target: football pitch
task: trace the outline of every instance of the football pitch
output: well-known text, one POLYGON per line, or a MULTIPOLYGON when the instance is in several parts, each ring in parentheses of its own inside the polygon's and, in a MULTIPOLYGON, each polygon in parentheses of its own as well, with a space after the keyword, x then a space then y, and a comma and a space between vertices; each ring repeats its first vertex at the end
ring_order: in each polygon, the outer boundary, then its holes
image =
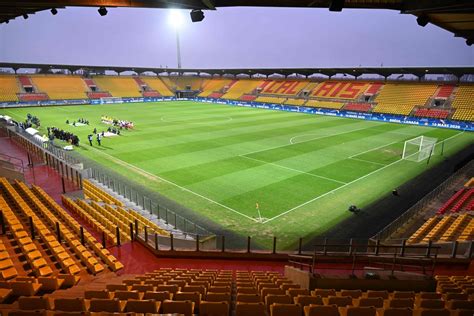
POLYGON ((473 142, 473 134, 460 131, 278 111, 183 101, 173 102, 0 109, 0 114, 8 115, 17 120, 25 120, 27 112, 41 119, 41 132, 46 133, 46 127, 53 126, 69 131, 79 136, 81 144, 77 152, 109 168, 133 181, 161 194, 192 210, 205 222, 210 222, 242 236, 254 236, 261 245, 268 246, 275 235, 279 240, 279 248, 286 248, 296 243, 299 237, 307 238, 321 234, 352 214, 347 211, 349 205, 354 204, 363 208, 427 169, 473 142), (417 162, 401 159, 404 142, 420 135, 436 138, 438 142, 429 165, 426 160, 417 162), (121 120, 133 121, 135 128, 118 136, 103 139, 102 146, 89 146, 87 137, 95 127, 99 131, 106 130, 109 126, 100 122, 102 114, 121 120), (75 127, 67 124, 65 120, 76 121, 80 118, 90 120, 90 126, 75 127))

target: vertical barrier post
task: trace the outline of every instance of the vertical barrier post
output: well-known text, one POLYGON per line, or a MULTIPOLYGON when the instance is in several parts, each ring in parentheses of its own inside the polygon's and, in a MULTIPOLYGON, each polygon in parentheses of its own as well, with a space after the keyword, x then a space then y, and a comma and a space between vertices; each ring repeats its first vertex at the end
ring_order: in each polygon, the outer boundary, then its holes
POLYGON ((84 230, 82 226, 80 228, 80 236, 81 244, 84 245, 85 245, 84 232, 84 230))
POLYGON ((196 235, 196 252, 199 252, 200 251, 199 246, 200 248, 199 241, 199 235, 196 235))
POLYGON ((302 247, 303 239, 301 236, 299 239, 298 254, 299 255, 303 254, 302 253, 302 247))
POLYGON ((158 235, 159 234, 155 233, 155 250, 157 250, 158 252, 159 248, 158 239, 158 235))
POLYGON ((120 230, 118 226, 116 226, 116 234, 117 246, 121 246, 121 241, 120 230))
POLYGON ((174 251, 174 235, 172 234, 170 234, 170 250, 173 251, 174 251))
POLYGON ((327 244, 328 240, 326 236, 324 239, 323 249, 323 253, 325 257, 327 254, 327 244))
POLYGON ((65 184, 64 177, 61 176, 61 182, 62 186, 63 194, 66 193, 65 184))
POLYGON ((248 236, 247 241, 247 253, 250 253, 251 247, 251 238, 252 237, 248 236))
POLYGON ((35 239, 35 232, 33 224, 33 219, 30 215, 29 218, 29 222, 31 233, 31 239, 35 240, 33 239, 35 239))
POLYGON ((406 239, 403 239, 402 241, 400 253, 400 257, 404 257, 406 248, 406 239))
POLYGON ((452 259, 456 258, 458 246, 458 241, 456 240, 454 241, 453 242, 452 249, 451 258, 454 258, 452 259))
POLYGON ((225 237, 226 236, 222 235, 222 246, 221 244, 222 250, 221 248, 222 252, 225 252, 225 237))
POLYGON ((106 232, 102 231, 102 246, 105 250, 106 247, 106 244, 105 233, 106 232))
POLYGON ((174 220, 175 218, 174 228, 177 229, 177 215, 178 214, 174 213, 174 220))
POLYGON ((380 239, 377 239, 376 241, 375 256, 378 256, 379 255, 380 247, 380 239))
POLYGON ((277 238, 275 235, 273 238, 273 245, 272 254, 276 254, 276 248, 277 238))
POLYGON ((432 255, 431 254, 432 240, 430 239, 428 243, 428 245, 426 253, 426 257, 428 258, 432 255))
POLYGON ((5 234, 6 232, 5 222, 4 218, 3 211, 0 211, 0 221, 2 232, 0 233, 5 234))
POLYGON ((139 232, 138 225, 138 221, 139 220, 135 219, 135 239, 139 238, 138 237, 139 232))
POLYGON ((130 226, 130 238, 132 242, 133 240, 133 225, 130 221, 129 228, 130 226))
POLYGON ((59 222, 56 222, 56 226, 57 238, 58 242, 62 243, 61 242, 61 235, 59 222))
POLYGON ((351 238, 349 242, 349 255, 351 255, 353 251, 353 239, 351 238))
POLYGON ((146 227, 145 225, 144 230, 145 243, 148 243, 148 236, 147 225, 146 227))
POLYGON ((472 258, 472 257, 474 250, 474 241, 471 241, 469 248, 468 254, 468 258, 472 258))

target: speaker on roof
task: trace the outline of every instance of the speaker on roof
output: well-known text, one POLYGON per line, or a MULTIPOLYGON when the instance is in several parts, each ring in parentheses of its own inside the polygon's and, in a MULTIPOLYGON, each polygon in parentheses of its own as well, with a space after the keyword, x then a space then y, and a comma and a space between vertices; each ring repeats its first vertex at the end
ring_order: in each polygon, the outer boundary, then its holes
POLYGON ((192 22, 201 22, 204 18, 205 17, 203 11, 201 10, 193 9, 190 14, 192 22))
POLYGON ((345 3, 345 0, 332 0, 330 5, 329 7, 329 11, 339 12, 342 11, 343 8, 345 3))
POLYGON ((424 27, 430 22, 430 21, 429 17, 423 14, 419 16, 418 15, 417 21, 418 25, 424 27))

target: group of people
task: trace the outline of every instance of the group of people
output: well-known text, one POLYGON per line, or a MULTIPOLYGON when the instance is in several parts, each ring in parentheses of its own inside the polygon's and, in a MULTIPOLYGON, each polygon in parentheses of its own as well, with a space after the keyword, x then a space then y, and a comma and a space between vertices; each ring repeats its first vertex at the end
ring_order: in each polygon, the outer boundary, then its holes
POLYGON ((97 131, 95 128, 93 134, 90 134, 87 136, 90 146, 93 146, 94 133, 98 145, 101 146, 101 141, 104 136, 105 136, 105 132, 103 130, 101 133, 97 133, 97 131))
POLYGON ((71 133, 55 127, 48 127, 47 129, 48 133, 48 137, 51 142, 53 142, 55 138, 60 140, 65 141, 72 145, 77 146, 79 146, 79 140, 78 136, 71 133))
MULTIPOLYGON (((77 122, 85 125, 89 125, 89 121, 85 119, 81 118, 80 117, 77 121, 77 122)), ((75 126, 76 126, 76 121, 73 121, 72 125, 75 126)), ((69 120, 68 120, 66 120, 66 124, 68 124, 69 126, 70 122, 69 120)))
POLYGON ((115 126, 120 128, 121 129, 125 128, 126 129, 132 129, 135 127, 134 126, 133 122, 124 120, 120 120, 104 115, 102 115, 101 118, 102 123, 103 123, 115 126))
POLYGON ((20 128, 26 129, 31 127, 34 125, 36 128, 40 126, 40 122, 39 118, 28 113, 25 122, 19 122, 18 124, 20 128))

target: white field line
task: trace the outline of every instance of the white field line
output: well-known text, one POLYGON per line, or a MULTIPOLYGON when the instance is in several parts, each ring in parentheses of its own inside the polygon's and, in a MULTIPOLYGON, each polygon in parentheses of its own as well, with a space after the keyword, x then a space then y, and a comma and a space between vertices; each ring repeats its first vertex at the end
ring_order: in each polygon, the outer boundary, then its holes
POLYGON ((369 152, 385 147, 399 142, 401 141, 394 141, 394 142, 387 144, 383 145, 373 148, 367 150, 350 156, 347 158, 352 158, 369 152))
POLYGON ((306 136, 311 135, 317 135, 315 134, 305 134, 297 135, 293 137, 289 140, 289 144, 288 144, 277 146, 272 147, 260 150, 249 152, 240 155, 244 156, 260 152, 262 152, 274 149, 286 147, 295 144, 303 143, 311 141, 330 137, 354 132, 366 129, 371 128, 371 126, 367 127, 365 127, 357 129, 347 131, 343 132, 326 135, 313 138, 308 140, 295 143, 293 140, 298 137, 306 136))
MULTIPOLYGON (((325 196, 333 193, 343 188, 352 184, 369 176, 389 167, 396 164, 405 159, 400 159, 396 161, 384 166, 365 175, 352 181, 341 186, 337 188, 327 192, 310 200, 303 203, 275 216, 274 217, 267 220, 262 223, 263 224, 267 223, 271 221, 289 213, 303 206, 313 202, 325 196)), ((458 136, 464 133, 464 131, 462 131, 450 137, 439 142, 437 143, 445 142, 458 136)))
POLYGON ((211 199, 202 195, 191 190, 181 186, 171 181, 165 179, 159 176, 155 175, 135 166, 124 161, 109 154, 103 152, 93 147, 91 147, 94 151, 101 154, 109 157, 113 161, 121 165, 133 170, 137 172, 162 181, 172 185, 181 189, 182 190, 197 196, 210 202, 242 216, 253 221, 258 222, 258 220, 251 217, 225 205, 211 199))
POLYGON ((386 164, 381 163, 368 160, 362 159, 351 157, 349 157, 349 159, 363 162, 379 165, 384 166, 386 166, 386 164))
POLYGON ((293 171, 315 177, 323 179, 341 184, 346 184, 346 182, 339 181, 334 179, 318 175, 310 173, 304 171, 281 165, 254 158, 245 156, 246 155, 239 155, 239 157, 240 157, 256 161, 271 165, 285 169, 293 171))
POLYGON ((365 178, 386 168, 387 168, 403 160, 401 159, 384 166, 383 167, 373 171, 363 176, 334 189, 316 197, 312 199, 294 207, 274 217, 269 219, 262 224, 264 224, 291 212, 299 208, 315 201, 326 196, 335 192, 356 182, 365 178))

